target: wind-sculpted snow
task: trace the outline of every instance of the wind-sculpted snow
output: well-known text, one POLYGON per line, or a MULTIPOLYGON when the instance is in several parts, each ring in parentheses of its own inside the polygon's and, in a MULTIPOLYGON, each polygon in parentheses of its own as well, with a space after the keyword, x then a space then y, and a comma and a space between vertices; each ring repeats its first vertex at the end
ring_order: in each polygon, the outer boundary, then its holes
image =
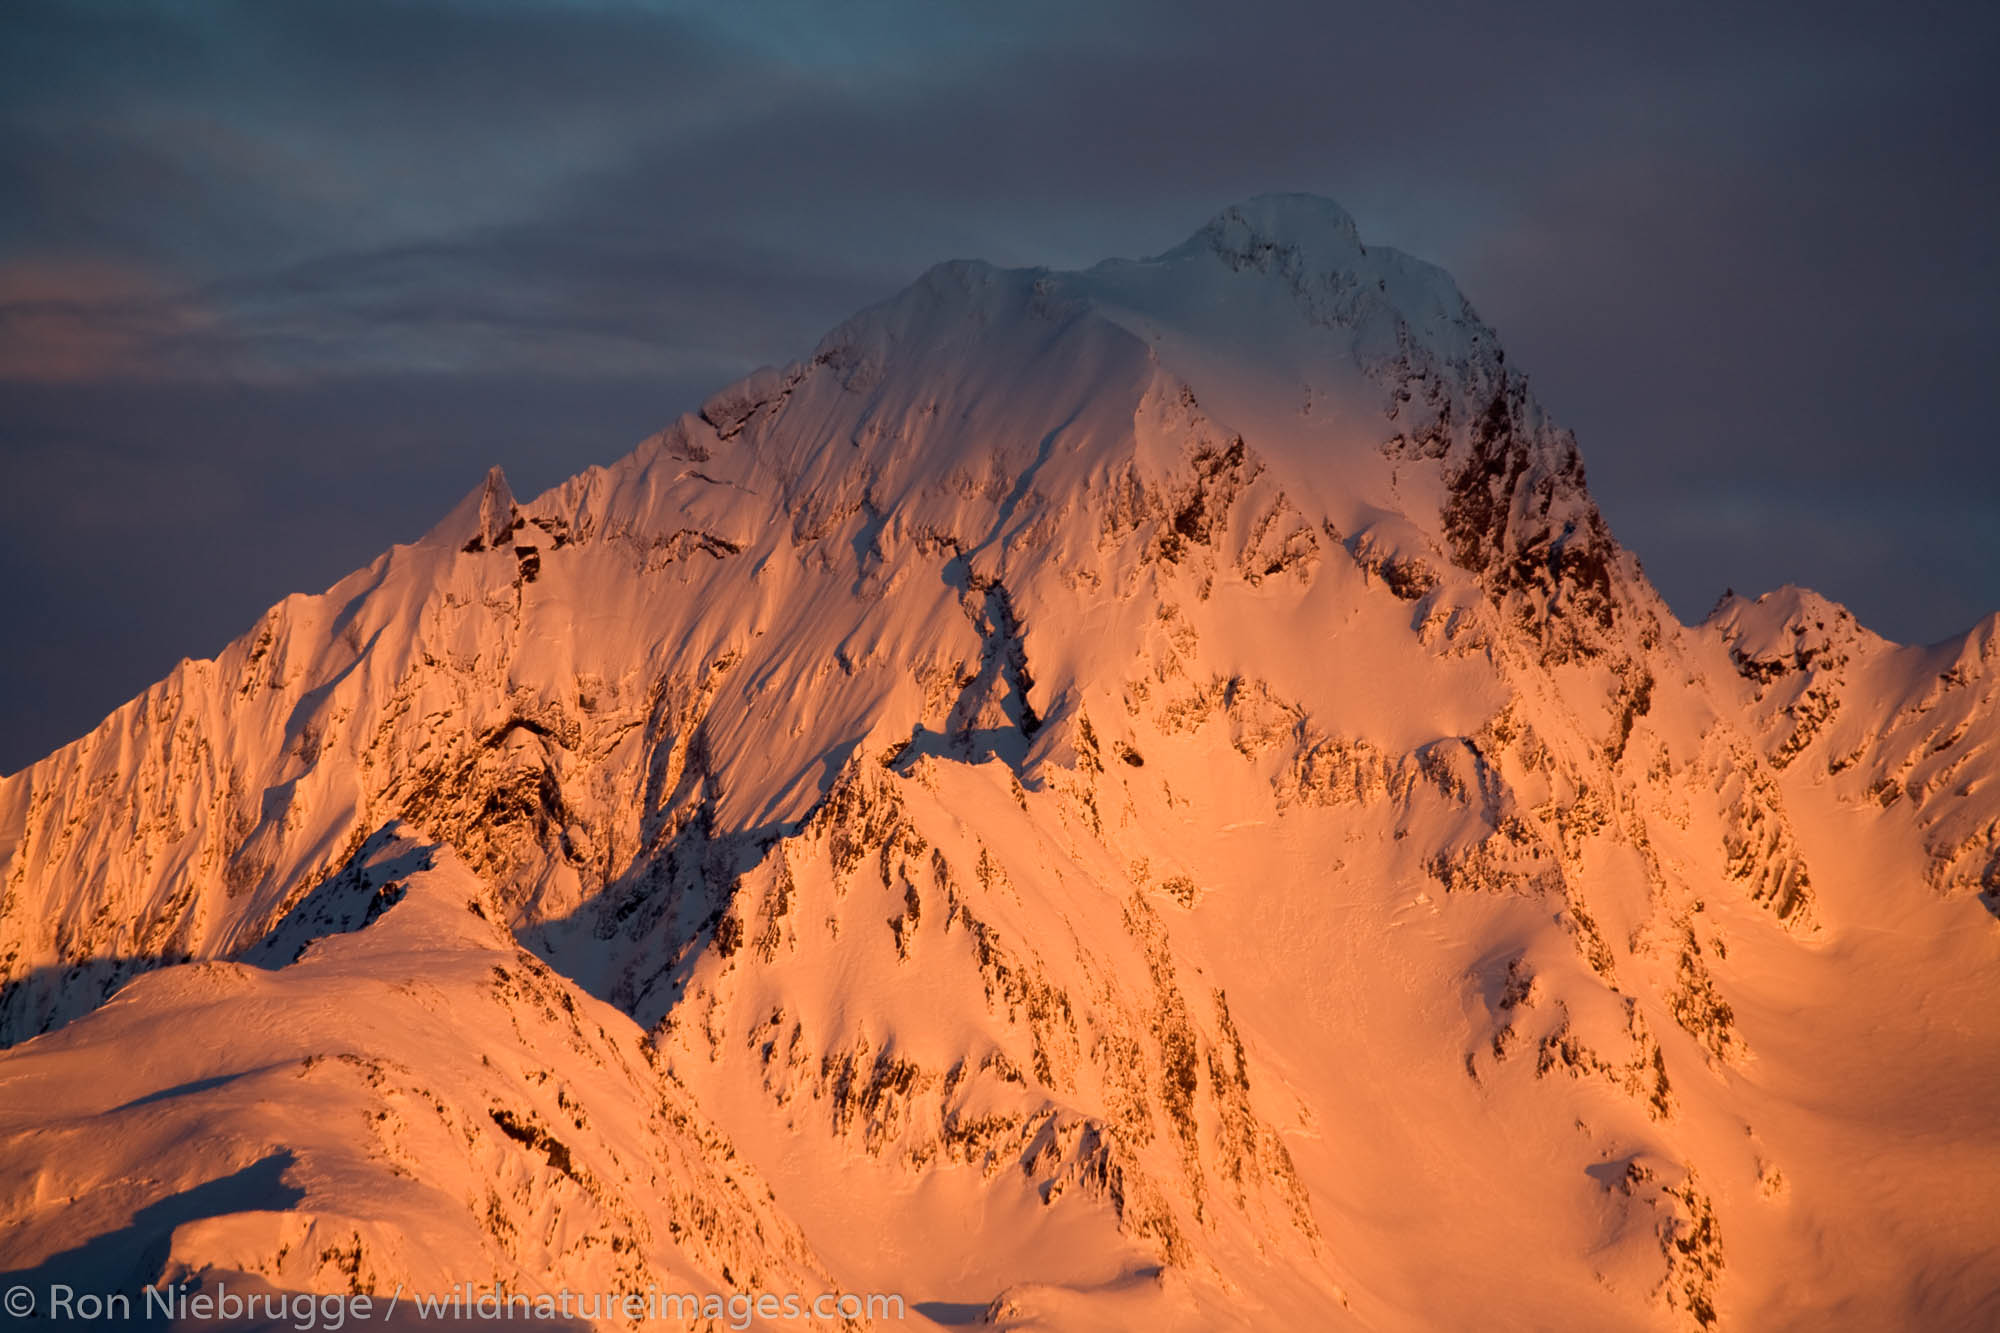
POLYGON ((1750 717, 1776 768, 1802 767, 1814 783, 1830 786, 1843 808, 1887 812, 1904 838, 1920 842, 1928 858, 1924 878, 1941 894, 1981 893, 1989 904, 2000 898, 2000 674, 2000 617, 1989 617, 1965 637, 1921 648, 1890 644, 1859 626, 1848 611, 1809 591, 1788 587, 1755 600, 1726 597, 1707 622, 1725 642, 1750 695, 1750 717))
POLYGON ((1230 210, 1168 255, 1065 273, 951 263, 831 333, 809 359, 729 387, 616 462, 523 503, 496 470, 433 530, 316 597, 291 597, 212 661, 189 662, 78 742, 0 783, 0 1078, 51 1091, 11 1117, 5 1215, 46 1238, 7 1251, 23 1271, 111 1262, 111 1241, 187 1192, 250 1171, 244 1202, 174 1225, 166 1274, 247 1273, 313 1290, 366 1272, 374 1283, 492 1280, 903 1291, 913 1312, 1019 1328, 1926 1327, 1992 1320, 2000 1268, 1965 1221, 1995 1216, 2000 1156, 1982 1094, 2000 1050, 1991 901, 2000 890, 1993 621, 1960 644, 1897 649, 1805 593, 1727 603, 1699 630, 1677 625, 1590 501, 1578 454, 1445 274, 1361 239, 1326 201, 1274 196, 1230 210), (87 1127, 216 1137, 142 1190, 49 1185, 126 1178, 87 1127), (128 1054, 199 1015, 178 1093, 128 1054), (283 1066, 284 1101, 355 1134, 242 1126, 283 1066), (439 1061, 380 1035, 420 1009, 439 1061), (391 846, 432 866, 379 875, 391 846))
POLYGON ((173 968, 139 979, 90 1019, 11 1053, 0 1172, 10 1188, 0 1265, 37 1292, 59 1282, 86 1293, 225 1275, 287 1292, 444 1293, 465 1280, 529 1291, 615 1292, 831 1291, 831 1283, 806 1244, 628 1018, 578 991, 494 923, 485 887, 450 855, 391 833, 371 840, 336 886, 377 910, 359 930, 304 942, 274 970, 218 961, 173 968))

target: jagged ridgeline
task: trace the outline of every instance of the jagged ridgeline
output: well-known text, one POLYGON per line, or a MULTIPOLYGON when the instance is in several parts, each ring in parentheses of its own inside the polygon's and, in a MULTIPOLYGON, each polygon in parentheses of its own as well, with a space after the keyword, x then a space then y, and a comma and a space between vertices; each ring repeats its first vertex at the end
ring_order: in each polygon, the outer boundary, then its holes
POLYGON ((1929 649, 1891 646, 1812 593, 1727 600, 1697 629, 1674 620, 1591 501, 1578 453, 1446 274, 1361 238, 1332 203, 1282 195, 1231 208, 1169 254, 1068 273, 949 263, 831 333, 809 359, 727 389, 623 458, 523 503, 496 470, 435 528, 316 597, 290 597, 214 660, 190 661, 74 744, 0 783, 1 1270, 79 1283, 145 1253, 137 1281, 235 1278, 298 1291, 502 1281, 538 1288, 900 1292, 911 1321, 1039 1329, 1922 1328, 2000 1323, 2000 1268, 1983 1239, 2000 1213, 2000 1136, 1986 1105, 2000 1046, 1997 624, 1929 649))

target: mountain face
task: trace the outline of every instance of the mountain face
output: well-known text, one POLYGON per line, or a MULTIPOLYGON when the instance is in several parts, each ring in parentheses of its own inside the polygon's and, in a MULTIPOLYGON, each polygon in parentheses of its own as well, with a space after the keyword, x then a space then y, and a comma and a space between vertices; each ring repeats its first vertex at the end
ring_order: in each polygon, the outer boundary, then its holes
POLYGON ((2000 1044, 2000 621, 1928 649, 1889 645, 1811 592, 1726 599, 1701 627, 1678 624, 1593 505, 1578 454, 1446 274, 1361 238, 1335 205, 1288 195, 1232 207, 1171 253, 1068 273, 949 263, 831 333, 807 361, 755 374, 605 467, 522 503, 496 470, 432 531, 314 597, 290 597, 213 660, 188 662, 73 744, 0 784, 0 1267, 36 1287, 241 1282, 281 1291, 445 1291, 465 1281, 527 1291, 900 1293, 908 1324, 1057 1330, 2000 1327, 2000 1127, 1990 1112, 2000 1044))

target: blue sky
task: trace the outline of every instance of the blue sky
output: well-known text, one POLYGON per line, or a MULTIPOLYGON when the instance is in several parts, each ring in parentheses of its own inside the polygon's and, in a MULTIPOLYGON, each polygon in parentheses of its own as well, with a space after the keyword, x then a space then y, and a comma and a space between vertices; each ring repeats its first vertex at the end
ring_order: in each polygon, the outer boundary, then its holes
POLYGON ((17 631, 0 657, 0 770, 11 770, 79 733, 183 657, 211 654, 286 592, 321 589, 393 541, 417 535, 498 461, 525 495, 619 453, 741 371, 801 354, 829 326, 946 257, 1071 266, 1169 248, 1225 204, 1267 190, 1310 190, 1340 200, 1365 233, 1448 267, 1582 445, 1600 503, 1684 618, 1698 618, 1722 589, 1810 583, 1898 639, 1934 640, 2000 606, 2000 456, 1988 390, 2000 341, 2000 269, 1989 235, 2000 201, 2000 21, 1984 6, 1684 5, 1652 12, 1597 4, 949 4, 868 0, 698 5, 577 0, 10 3, 0 15, 0 612, 17 631))

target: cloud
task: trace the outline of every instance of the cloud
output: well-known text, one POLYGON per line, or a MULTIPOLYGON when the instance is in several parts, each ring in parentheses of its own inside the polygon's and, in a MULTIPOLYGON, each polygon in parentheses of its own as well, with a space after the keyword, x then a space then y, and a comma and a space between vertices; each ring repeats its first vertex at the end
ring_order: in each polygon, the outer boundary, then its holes
POLYGON ((22 259, 0 262, 0 379, 64 383, 153 375, 163 370, 156 348, 195 335, 214 323, 211 316, 144 272, 111 261, 55 259, 22 259))

